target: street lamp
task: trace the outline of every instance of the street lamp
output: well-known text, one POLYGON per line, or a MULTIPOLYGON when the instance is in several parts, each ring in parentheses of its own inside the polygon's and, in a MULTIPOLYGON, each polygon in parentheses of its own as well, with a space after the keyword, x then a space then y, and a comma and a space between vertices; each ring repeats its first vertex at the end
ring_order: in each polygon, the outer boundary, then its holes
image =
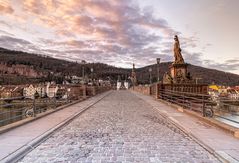
POLYGON ((82 72, 83 82, 85 85, 85 67, 86 61, 82 60, 81 65, 82 63, 82 72))
POLYGON ((149 70, 150 80, 150 84, 152 84, 152 76, 151 71, 152 73, 152 68, 150 66, 149 70))
POLYGON ((158 58, 156 59, 157 63, 157 80, 159 83, 159 70, 160 58, 158 58))
POLYGON ((91 72, 91 74, 92 78, 91 76, 92 80, 92 84, 94 84, 94 77, 93 73, 94 69, 92 68, 90 70, 91 72))

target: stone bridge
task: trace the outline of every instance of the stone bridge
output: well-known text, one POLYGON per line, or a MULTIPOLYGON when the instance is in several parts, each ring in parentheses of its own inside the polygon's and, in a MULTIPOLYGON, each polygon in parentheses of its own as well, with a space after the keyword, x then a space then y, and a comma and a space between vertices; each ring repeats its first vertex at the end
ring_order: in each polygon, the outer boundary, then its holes
POLYGON ((108 163, 143 162, 141 163, 153 162, 157 163, 164 162, 193 162, 197 163, 216 162, 237 162, 239 159, 239 141, 231 135, 218 128, 211 125, 202 120, 185 113, 179 111, 170 105, 157 100, 152 97, 131 91, 108 91, 66 108, 1 134, 0 135, 0 162, 13 162, 30 163, 57 162, 108 163))

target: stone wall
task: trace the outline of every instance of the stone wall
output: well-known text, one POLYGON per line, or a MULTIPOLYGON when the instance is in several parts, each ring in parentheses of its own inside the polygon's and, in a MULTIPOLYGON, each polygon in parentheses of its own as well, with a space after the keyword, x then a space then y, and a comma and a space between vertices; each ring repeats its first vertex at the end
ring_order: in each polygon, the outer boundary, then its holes
POLYGON ((89 96, 93 96, 97 94, 99 94, 111 89, 111 87, 107 86, 87 86, 86 91, 86 95, 89 96))
POLYGON ((135 91, 146 95, 150 95, 150 86, 146 86, 141 85, 137 86, 134 86, 134 89, 132 86, 131 90, 132 89, 135 91))
POLYGON ((93 96, 98 94, 102 93, 111 89, 111 87, 105 86, 93 86, 77 85, 72 85, 74 86, 69 86, 70 91, 69 93, 69 97, 72 99, 76 99, 93 96))
POLYGON ((84 87, 83 89, 82 85, 70 85, 72 86, 68 86, 69 91, 69 95, 68 95, 70 99, 79 99, 79 97, 83 97, 84 95, 84 87))

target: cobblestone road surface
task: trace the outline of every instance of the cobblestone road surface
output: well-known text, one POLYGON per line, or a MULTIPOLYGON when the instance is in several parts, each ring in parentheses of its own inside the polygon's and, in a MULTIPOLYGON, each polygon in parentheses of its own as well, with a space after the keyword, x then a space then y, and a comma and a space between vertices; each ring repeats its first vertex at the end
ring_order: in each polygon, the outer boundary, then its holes
POLYGON ((140 162, 144 163, 149 162, 184 162, 182 163, 191 162, 199 163, 218 162, 218 160, 203 148, 160 115, 151 106, 128 91, 115 91, 109 96, 108 96, 88 110, 68 125, 54 134, 47 140, 31 152, 21 160, 22 163, 45 162, 84 162, 82 163, 91 162, 103 163, 114 162, 140 162))

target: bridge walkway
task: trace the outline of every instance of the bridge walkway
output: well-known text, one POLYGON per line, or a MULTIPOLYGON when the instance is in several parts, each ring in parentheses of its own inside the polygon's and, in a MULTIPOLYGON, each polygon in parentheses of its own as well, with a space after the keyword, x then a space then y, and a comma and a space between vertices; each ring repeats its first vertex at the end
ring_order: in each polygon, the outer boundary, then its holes
POLYGON ((0 162, 4 162, 8 160, 11 160, 8 162, 12 162, 11 159, 15 159, 19 156, 20 156, 25 153, 24 152, 29 150, 29 148, 33 148, 32 146, 36 145, 39 143, 50 134, 55 130, 64 125, 75 116, 89 107, 94 104, 108 94, 110 93, 108 92, 99 95, 97 95, 79 103, 73 105, 61 110, 48 115, 39 119, 16 128, 2 134, 0 134, 0 162))
POLYGON ((69 107, 40 119, 0 135, 0 149, 1 157, 7 157, 2 162, 8 161, 11 162, 17 160, 22 163, 37 162, 83 162, 100 162, 104 163, 113 162, 194 162, 218 162, 222 161, 237 162, 238 159, 239 141, 221 130, 207 124, 196 118, 184 113, 179 112, 171 106, 158 101, 151 97, 134 92, 128 91, 110 91, 69 107), (67 122, 71 117, 73 121, 67 122), (57 130, 53 130, 58 127, 61 128, 57 130))
POLYGON ((156 109, 163 115, 167 117, 171 120, 178 126, 193 137, 200 143, 205 146, 211 151, 230 162, 239 162, 239 139, 232 136, 231 134, 224 131, 199 119, 198 118, 185 113, 180 112, 169 104, 160 102, 160 101, 155 99, 152 97, 141 94, 140 93, 132 92, 135 95, 151 105, 152 107, 156 109))
MULTIPOLYGON (((161 115, 159 111, 153 108, 149 101, 129 91, 113 91, 111 94, 91 107, 82 114, 60 130, 56 132, 48 139, 25 156, 20 162, 24 163, 35 162, 80 162, 84 163, 89 162, 105 163, 114 162, 141 162, 145 163, 150 162, 193 162, 197 163, 202 162, 219 162, 218 158, 212 154, 200 144, 178 127, 171 122, 168 118, 161 115)), ((159 103, 159 109, 165 107, 159 103)))

